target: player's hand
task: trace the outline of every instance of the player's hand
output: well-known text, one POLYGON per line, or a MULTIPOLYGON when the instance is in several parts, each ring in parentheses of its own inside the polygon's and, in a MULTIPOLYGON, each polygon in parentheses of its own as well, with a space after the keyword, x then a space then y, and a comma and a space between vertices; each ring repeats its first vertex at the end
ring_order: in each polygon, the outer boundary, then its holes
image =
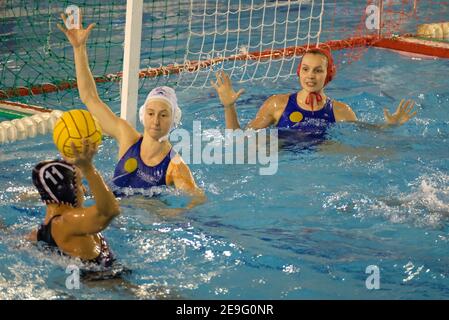
POLYGON ((244 89, 241 89, 237 92, 235 92, 232 86, 231 80, 230 80, 228 75, 224 71, 220 71, 216 73, 217 82, 211 81, 211 85, 217 92, 219 96, 220 100, 225 108, 233 106, 239 97, 244 93, 244 89))
POLYGON ((403 98, 395 111, 392 115, 385 107, 384 112, 385 120, 387 124, 395 125, 396 124, 401 125, 405 123, 415 116, 417 113, 417 111, 413 111, 414 106, 415 102, 412 100, 403 101, 405 100, 403 98))
POLYGON ((82 139, 82 148, 80 152, 72 141, 71 146, 74 157, 68 161, 70 162, 78 167, 82 170, 87 169, 92 167, 93 156, 94 157, 98 150, 96 143, 91 142, 89 139, 82 139))
POLYGON ((81 10, 79 14, 80 24, 80 28, 78 29, 70 29, 70 30, 66 28, 66 22, 67 18, 65 14, 61 12, 61 17, 64 23, 64 26, 60 25, 62 24, 57 24, 57 26, 66 36, 74 48, 80 47, 87 44, 86 43, 90 33, 95 26, 97 24, 93 23, 91 24, 86 28, 88 29, 84 29, 82 25, 82 15, 81 10))

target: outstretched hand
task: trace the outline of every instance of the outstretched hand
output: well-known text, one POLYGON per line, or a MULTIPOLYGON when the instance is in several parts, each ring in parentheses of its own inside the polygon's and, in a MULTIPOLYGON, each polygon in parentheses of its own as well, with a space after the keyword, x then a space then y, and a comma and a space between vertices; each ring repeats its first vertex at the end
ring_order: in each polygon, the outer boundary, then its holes
POLYGON ((392 125, 397 124, 401 125, 405 123, 415 116, 417 114, 417 110, 413 112, 413 108, 415 103, 413 100, 407 100, 405 103, 403 98, 395 111, 392 115, 385 107, 384 112, 385 120, 387 124, 391 124, 392 125))
POLYGON ((97 24, 93 23, 91 24, 86 28, 88 29, 84 29, 82 25, 82 14, 80 11, 79 15, 79 19, 80 19, 79 23, 80 27, 79 29, 68 29, 65 27, 67 18, 65 14, 61 12, 61 17, 64 23, 64 26, 60 25, 62 24, 57 24, 57 26, 66 36, 74 48, 80 47, 86 44, 88 38, 90 33, 95 26, 97 24))
POLYGON ((222 103, 224 107, 228 107, 233 106, 239 97, 244 93, 244 89, 241 89, 237 92, 235 92, 232 86, 231 80, 230 80, 228 75, 224 71, 220 71, 216 73, 217 82, 211 81, 211 85, 217 92, 222 103))
POLYGON ((94 156, 97 152, 98 149, 96 143, 92 143, 89 139, 83 139, 82 144, 82 148, 81 152, 77 150, 77 149, 72 141, 71 145, 72 151, 74 155, 74 158, 68 159, 69 161, 70 162, 80 168, 81 170, 86 169, 92 166, 92 161, 94 156))

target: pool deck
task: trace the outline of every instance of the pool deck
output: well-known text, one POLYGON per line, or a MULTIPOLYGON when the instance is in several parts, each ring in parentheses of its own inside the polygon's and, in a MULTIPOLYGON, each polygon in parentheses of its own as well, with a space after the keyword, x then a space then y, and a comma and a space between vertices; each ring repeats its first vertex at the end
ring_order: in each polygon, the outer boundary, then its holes
POLYGON ((411 36, 393 36, 395 37, 381 39, 372 46, 378 47, 400 51, 441 58, 449 58, 449 42, 432 40, 427 40, 411 36))

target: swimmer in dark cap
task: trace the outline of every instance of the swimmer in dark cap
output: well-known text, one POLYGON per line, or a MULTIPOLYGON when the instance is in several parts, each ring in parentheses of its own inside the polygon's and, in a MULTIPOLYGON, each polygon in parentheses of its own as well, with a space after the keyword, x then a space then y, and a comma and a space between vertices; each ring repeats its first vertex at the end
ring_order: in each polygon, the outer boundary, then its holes
POLYGON ((78 152, 72 144, 72 149, 75 157, 72 161, 54 160, 41 162, 34 167, 32 174, 33 183, 38 190, 42 200, 47 204, 44 223, 31 233, 28 238, 33 241, 40 241, 66 255, 79 258, 84 262, 94 263, 103 267, 110 267, 115 259, 101 233, 120 212, 118 203, 113 194, 93 165, 92 160, 97 150, 96 146, 84 139, 82 152, 78 152), (84 207, 84 188, 81 181, 83 175, 87 180, 96 203, 89 207, 84 207))

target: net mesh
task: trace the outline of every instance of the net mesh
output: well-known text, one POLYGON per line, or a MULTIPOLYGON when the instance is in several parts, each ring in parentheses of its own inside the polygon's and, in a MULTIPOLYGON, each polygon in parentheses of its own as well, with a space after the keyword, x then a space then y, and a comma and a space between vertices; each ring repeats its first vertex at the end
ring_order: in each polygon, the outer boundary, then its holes
MULTIPOLYGON (((363 57, 366 47, 344 39, 378 35, 378 29, 368 27, 367 21, 371 14, 366 8, 371 5, 379 6, 380 1, 318 0, 287 1, 283 0, 146 0, 144 4, 142 39, 140 92, 144 95, 153 86, 167 83, 186 88, 201 88, 209 85, 209 80, 217 69, 223 68, 237 81, 264 80, 274 81, 294 75, 301 51, 287 49, 327 44, 337 40, 344 40, 334 47, 347 48, 334 53, 339 68, 363 57)), ((72 47, 55 25, 60 22, 59 14, 68 6, 74 4, 83 9, 85 27, 90 22, 98 23, 87 42, 91 68, 97 81, 100 95, 106 102, 118 101, 120 97, 120 72, 123 67, 123 47, 126 7, 126 0, 117 1, 113 0, 56 1, 2 0, 0 4, 0 100, 11 100, 60 109, 68 109, 81 104, 75 84, 75 73, 72 47)), ((435 22, 447 20, 449 6, 448 1, 383 0, 382 35, 415 33, 417 24, 435 22)))

